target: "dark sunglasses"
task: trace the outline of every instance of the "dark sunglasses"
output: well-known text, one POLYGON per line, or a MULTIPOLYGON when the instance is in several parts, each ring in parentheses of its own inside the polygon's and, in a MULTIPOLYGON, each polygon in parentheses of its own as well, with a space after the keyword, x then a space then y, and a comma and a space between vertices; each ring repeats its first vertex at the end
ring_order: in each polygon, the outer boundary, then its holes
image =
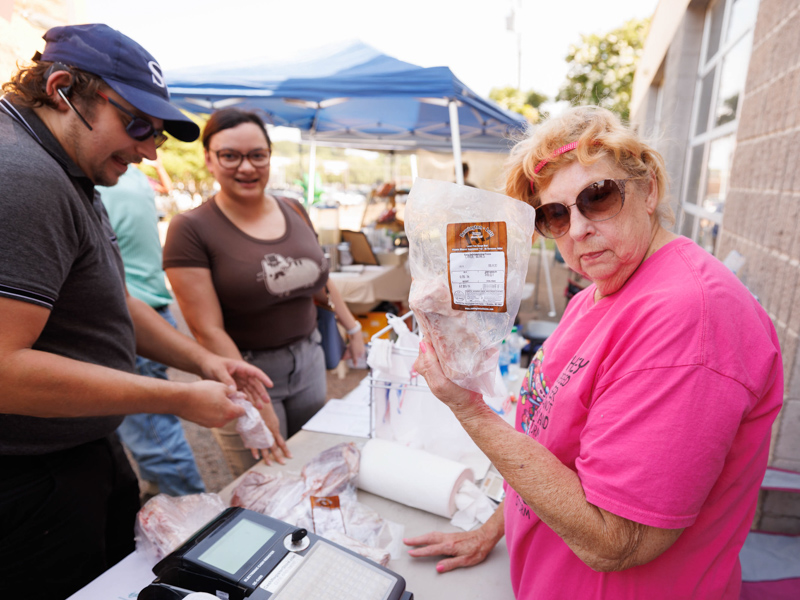
POLYGON ((578 194, 574 203, 570 205, 555 202, 542 205, 536 208, 535 227, 538 232, 545 237, 553 239, 563 236, 570 229, 570 208, 575 205, 580 213, 587 219, 594 222, 609 220, 619 214, 623 208, 625 197, 625 182, 639 177, 629 177, 621 179, 606 179, 592 183, 578 194))
POLYGON ((149 121, 137 116, 103 93, 98 90, 97 94, 106 100, 112 105, 131 118, 126 127, 126 131, 130 137, 138 141, 144 141, 153 136, 156 148, 162 146, 167 140, 167 136, 163 132, 156 129, 149 121))

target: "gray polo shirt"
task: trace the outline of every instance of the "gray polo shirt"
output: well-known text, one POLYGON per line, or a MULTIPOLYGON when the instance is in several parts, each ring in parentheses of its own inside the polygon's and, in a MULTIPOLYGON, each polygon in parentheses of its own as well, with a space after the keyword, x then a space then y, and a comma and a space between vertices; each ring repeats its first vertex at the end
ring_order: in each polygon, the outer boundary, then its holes
MULTIPOLYGON (((134 372, 135 342, 133 325, 125 300, 123 267, 113 230, 92 183, 70 159, 57 141, 33 111, 10 104, 7 96, 0 109, 0 296, 41 306, 49 310, 50 315, 34 349, 128 372, 134 372)), ((41 454, 72 447, 101 438, 114 431, 123 418, 118 416, 87 418, 38 418, 0 413, 0 455, 20 455, 41 454)), ((2 390, 2 394, 14 394, 13 390, 2 390)))

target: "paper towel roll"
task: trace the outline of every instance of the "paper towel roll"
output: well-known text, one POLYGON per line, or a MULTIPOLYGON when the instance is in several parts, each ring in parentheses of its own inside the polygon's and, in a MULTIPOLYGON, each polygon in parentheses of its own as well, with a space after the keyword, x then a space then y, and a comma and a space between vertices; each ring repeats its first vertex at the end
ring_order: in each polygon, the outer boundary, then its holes
POLYGON ((423 451, 382 439, 371 439, 365 445, 361 453, 358 487, 363 490, 412 507, 427 511, 450 519, 456 511, 455 496, 462 483, 467 480, 474 481, 474 476, 472 470, 458 462, 423 451))

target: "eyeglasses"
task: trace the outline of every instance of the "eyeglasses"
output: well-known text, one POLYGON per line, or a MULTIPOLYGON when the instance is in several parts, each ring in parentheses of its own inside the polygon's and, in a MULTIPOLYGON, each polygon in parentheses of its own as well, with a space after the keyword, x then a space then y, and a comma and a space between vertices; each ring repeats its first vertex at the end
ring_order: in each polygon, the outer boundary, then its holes
POLYGON ((265 167, 270 163, 271 153, 269 149, 255 149, 245 154, 236 150, 228 149, 222 149, 214 152, 221 167, 228 169, 238 169, 245 157, 254 168, 261 168, 265 167))
POLYGON ((157 149, 167 141, 167 135, 162 131, 157 130, 149 121, 137 116, 103 93, 98 90, 97 94, 106 100, 112 105, 131 118, 126 127, 126 131, 130 137, 138 141, 147 141, 150 137, 154 137, 155 145, 157 149))
POLYGON ((536 209, 535 227, 538 232, 545 237, 553 239, 558 238, 567 233, 570 227, 570 207, 576 206, 581 214, 587 219, 594 222, 609 220, 620 213, 624 204, 626 182, 637 177, 629 177, 621 179, 607 179, 595 182, 586 187, 577 195, 575 203, 568 205, 556 202, 542 205, 536 209))

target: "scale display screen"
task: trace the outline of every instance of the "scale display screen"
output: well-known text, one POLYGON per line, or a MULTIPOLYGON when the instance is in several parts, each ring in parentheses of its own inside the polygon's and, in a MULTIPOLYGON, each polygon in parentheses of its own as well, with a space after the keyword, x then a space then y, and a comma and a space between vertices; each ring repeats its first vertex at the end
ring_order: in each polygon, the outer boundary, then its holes
POLYGON ((233 575, 268 541, 273 537, 276 531, 247 519, 242 519, 232 527, 218 540, 197 558, 211 566, 233 575))

